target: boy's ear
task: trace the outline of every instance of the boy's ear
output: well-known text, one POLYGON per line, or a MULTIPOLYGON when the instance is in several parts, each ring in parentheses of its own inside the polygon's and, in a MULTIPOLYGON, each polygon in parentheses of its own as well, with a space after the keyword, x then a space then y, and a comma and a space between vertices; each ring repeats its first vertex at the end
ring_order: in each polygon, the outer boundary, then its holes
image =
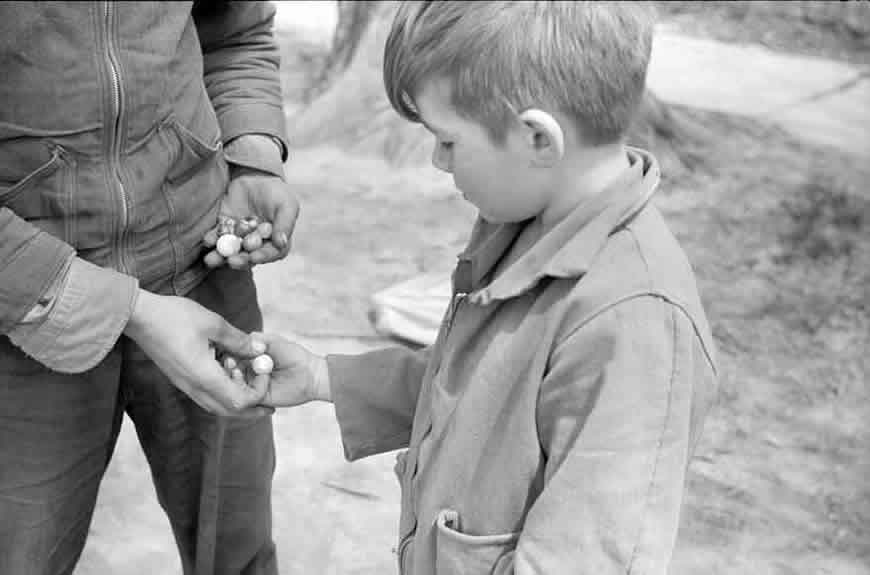
POLYGON ((534 151, 536 164, 548 166, 557 163, 564 155, 564 133, 558 121, 550 114, 539 109, 531 108, 520 113, 519 117, 529 130, 530 143, 534 151))

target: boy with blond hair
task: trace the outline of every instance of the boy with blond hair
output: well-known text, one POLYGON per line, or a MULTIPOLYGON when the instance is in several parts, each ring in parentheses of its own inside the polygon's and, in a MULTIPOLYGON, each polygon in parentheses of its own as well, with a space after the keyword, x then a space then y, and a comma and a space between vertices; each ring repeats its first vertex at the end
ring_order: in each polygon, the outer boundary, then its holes
POLYGON ((538 2, 405 2, 399 8, 385 47, 384 80, 392 106, 406 119, 424 124, 435 138, 433 165, 451 174, 461 194, 479 210, 479 217, 453 274, 453 297, 435 344, 418 352, 398 347, 357 355, 318 356, 282 337, 262 335, 276 364, 263 405, 288 406, 321 399, 334 402, 346 456, 350 460, 401 448, 396 467, 402 488, 398 556, 401 574, 665 574, 676 540, 687 468, 715 390, 714 346, 689 262, 650 199, 659 184, 659 168, 650 153, 625 146, 625 134, 642 100, 654 26, 646 7, 624 3, 538 2))

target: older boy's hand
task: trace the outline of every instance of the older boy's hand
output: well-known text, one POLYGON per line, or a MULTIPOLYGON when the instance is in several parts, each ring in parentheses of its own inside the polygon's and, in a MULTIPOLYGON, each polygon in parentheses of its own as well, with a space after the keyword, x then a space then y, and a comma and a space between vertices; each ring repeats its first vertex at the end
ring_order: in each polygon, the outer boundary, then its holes
POLYGON ((327 364, 325 358, 309 351, 301 345, 279 336, 255 333, 250 335, 254 340, 265 342, 267 348, 266 352, 274 361, 274 368, 270 375, 269 388, 260 404, 273 407, 292 406, 300 405, 313 400, 331 401, 327 364))
MULTIPOLYGON (((215 248, 206 254, 204 261, 210 267, 218 267, 225 264, 234 269, 245 269, 257 264, 267 263, 284 258, 290 250, 290 241, 299 211, 299 202, 289 185, 280 177, 253 169, 243 168, 236 168, 221 204, 220 215, 234 218, 238 220, 254 215, 261 221, 270 222, 272 226, 271 237, 265 240, 262 246, 250 252, 243 251, 225 258, 215 248)), ((206 234, 203 241, 207 247, 214 247, 217 242, 217 227, 206 234)))

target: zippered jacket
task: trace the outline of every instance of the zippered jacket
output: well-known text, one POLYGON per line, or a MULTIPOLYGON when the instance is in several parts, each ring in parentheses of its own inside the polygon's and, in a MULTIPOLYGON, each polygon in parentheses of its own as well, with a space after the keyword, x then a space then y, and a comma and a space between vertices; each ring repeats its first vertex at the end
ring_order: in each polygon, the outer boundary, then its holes
MULTIPOLYGON (((93 316, 90 325, 102 326, 102 317, 122 318, 99 329, 119 332, 97 334, 110 344, 124 326, 138 286, 160 293, 184 294, 204 276, 202 236, 216 223, 219 202, 228 184, 228 155, 222 145, 244 134, 265 134, 281 141, 283 158, 286 154, 277 47, 271 34, 274 9, 268 2, 116 2, 0 2, 0 282, 0 334, 8 334, 76 262, 78 285, 68 286, 67 306, 93 316)), ((56 344, 62 357, 64 348, 76 344, 59 336, 56 344)))

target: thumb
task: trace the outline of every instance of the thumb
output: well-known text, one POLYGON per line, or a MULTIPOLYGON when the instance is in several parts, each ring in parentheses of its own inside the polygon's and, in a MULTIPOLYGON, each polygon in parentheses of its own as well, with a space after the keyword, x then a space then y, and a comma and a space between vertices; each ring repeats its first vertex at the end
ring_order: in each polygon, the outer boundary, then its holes
POLYGON ((210 339, 216 346, 234 356, 241 358, 250 359, 262 354, 266 351, 266 344, 261 340, 238 329, 227 322, 223 318, 219 318, 220 324, 213 333, 210 339))
POLYGON ((272 241, 279 249, 284 250, 289 249, 289 244, 299 212, 299 203, 294 194, 288 190, 287 193, 287 201, 282 203, 277 209, 273 221, 273 226, 272 241))

